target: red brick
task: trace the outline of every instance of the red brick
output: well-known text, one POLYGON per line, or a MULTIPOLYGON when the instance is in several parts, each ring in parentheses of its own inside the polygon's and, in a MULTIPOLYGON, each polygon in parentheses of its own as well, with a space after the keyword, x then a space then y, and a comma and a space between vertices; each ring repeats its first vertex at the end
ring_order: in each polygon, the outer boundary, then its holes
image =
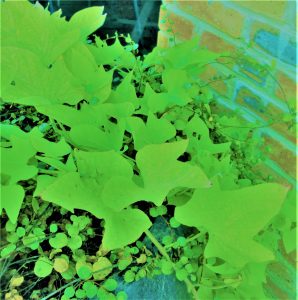
POLYGON ((266 68, 265 68, 254 59, 246 55, 242 54, 237 58, 238 67, 239 69, 238 73, 242 74, 243 73, 255 82, 256 82, 261 85, 265 84, 266 78, 268 76, 268 72, 266 68))
MULTIPOLYGON (((167 30, 171 30, 174 34, 177 39, 183 40, 187 40, 191 39, 193 34, 194 28, 194 26, 190 21, 186 20, 180 16, 177 15, 166 10, 162 10, 160 11, 159 22, 159 27, 161 31, 167 32, 167 30), (169 24, 172 22, 174 24, 169 24), (163 24, 163 20, 165 21, 163 24)), ((173 33, 169 32, 169 36, 173 33)))
POLYGON ((235 1, 236 4, 240 6, 244 7, 258 14, 259 14, 279 20, 283 21, 284 12, 288 1, 284 1, 278 0, 279 1, 274 0, 270 1, 266 1, 262 0, 264 1, 235 1))
POLYGON ((294 125, 290 130, 289 127, 287 124, 288 123, 277 123, 270 126, 270 128, 271 128, 280 134, 285 137, 293 143, 296 144, 297 141, 295 127, 294 125))
POLYGON ((236 97, 236 102, 243 107, 247 108, 251 111, 263 118, 264 120, 268 120, 275 117, 280 116, 284 113, 276 107, 274 105, 270 104, 265 105, 260 97, 247 88, 245 87, 241 87, 238 92, 238 93, 236 97))
POLYGON ((164 35, 160 33, 159 32, 157 39, 157 45, 162 48, 168 48, 169 46, 169 42, 168 38, 164 35))
POLYGON ((280 240, 279 243, 279 248, 280 252, 285 259, 294 267, 296 267, 296 250, 291 251, 293 252, 287 253, 286 252, 285 247, 282 240, 280 240))
POLYGON ((285 185, 289 185, 289 182, 284 178, 279 175, 271 168, 264 164, 258 164, 252 168, 252 172, 253 172, 256 174, 261 174, 262 178, 268 178, 269 176, 271 177, 273 182, 279 183, 285 185))
POLYGON ((272 153, 268 154, 267 156, 274 161, 285 171, 291 176, 296 179, 296 158, 295 154, 290 151, 282 146, 279 142, 272 138, 268 136, 264 136, 266 146, 270 146, 272 150, 272 153))
POLYGON ((174 0, 163 0, 162 2, 165 4, 169 3, 173 3, 176 1, 174 0))
POLYGON ((273 34, 278 36, 280 33, 280 31, 278 29, 267 24, 262 22, 256 21, 251 26, 250 38, 251 44, 254 48, 259 49, 260 49, 267 52, 271 55, 273 54, 268 52, 270 51, 267 49, 265 49, 255 42, 255 38, 257 34, 260 30, 264 30, 265 31, 273 34))
POLYGON ((230 89, 232 89, 232 85, 229 86, 223 79, 221 79, 217 80, 213 78, 215 77, 219 78, 217 77, 222 76, 223 78, 226 76, 221 73, 214 67, 212 67, 211 65, 207 65, 205 69, 200 75, 199 77, 204 81, 207 83, 209 83, 208 86, 212 88, 220 94, 223 95, 227 96, 230 89))
POLYGON ((287 100, 288 101, 295 101, 296 97, 297 89, 297 85, 295 81, 291 79, 285 74, 282 72, 278 72, 276 76, 276 80, 278 81, 279 85, 277 85, 275 93, 275 95, 283 101, 287 100), (284 99, 284 93, 285 95, 286 99, 284 99), (278 86, 280 85, 281 87, 278 86))
POLYGON ((236 50, 234 46, 225 41, 220 37, 215 35, 212 33, 205 31, 202 35, 200 41, 200 46, 205 47, 208 49, 217 53, 228 52, 233 52, 236 50))
POLYGON ((265 285, 265 289, 273 292, 270 292, 273 294, 274 298, 274 299, 283 300, 289 300, 288 295, 284 292, 271 281, 271 279, 267 279, 267 281, 265 285))
POLYGON ((205 0, 201 1, 179 1, 177 2, 180 8, 186 12, 196 17, 200 20, 202 20, 211 25, 235 38, 240 38, 244 23, 244 16, 239 12, 233 9, 228 8, 218 1, 209 3, 205 0))
POLYGON ((259 115, 263 118, 265 117, 265 114, 262 112, 265 112, 265 107, 260 97, 256 95, 250 90, 245 87, 241 87, 238 92, 238 93, 236 97, 236 102, 240 105, 247 108, 255 113, 259 115), (250 98, 251 100, 251 105, 246 99, 246 98, 250 98))
POLYGON ((273 125, 268 126, 276 131, 286 138, 296 144, 296 135, 295 128, 289 129, 289 123, 283 122, 282 118, 285 113, 278 108, 274 105, 270 103, 266 105, 262 104, 261 98, 256 95, 248 89, 242 86, 239 91, 236 98, 236 102, 243 107, 245 107, 262 118, 266 122, 271 123, 273 119, 273 125), (250 97, 254 103, 257 107, 249 104, 245 101, 245 97, 250 97))

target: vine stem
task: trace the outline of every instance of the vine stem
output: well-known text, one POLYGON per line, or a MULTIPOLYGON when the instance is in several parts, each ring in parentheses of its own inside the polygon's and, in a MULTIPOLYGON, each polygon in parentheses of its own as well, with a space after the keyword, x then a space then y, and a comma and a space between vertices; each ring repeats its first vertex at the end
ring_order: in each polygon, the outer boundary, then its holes
MULTIPOLYGON (((148 230, 146 230, 145 233, 147 236, 156 247, 161 254, 171 263, 174 270, 176 271, 177 269, 174 262, 171 259, 166 250, 159 242, 152 233, 148 230)), ((193 297, 195 300, 199 300, 197 294, 197 292, 194 286, 187 277, 184 281, 187 286, 189 290, 191 290, 193 297)))
POLYGON ((78 278, 76 279, 75 279, 67 284, 54 291, 45 297, 44 297, 40 300, 46 300, 52 298, 52 296, 53 296, 62 291, 68 287, 73 285, 82 279, 78 278))
MULTIPOLYGON (((196 239, 205 234, 205 233, 200 232, 195 235, 191 237, 187 238, 186 239, 186 243, 188 243, 196 239)), ((175 243, 171 243, 171 244, 165 246, 164 249, 167 249, 173 246, 174 244, 175 246, 175 243)))

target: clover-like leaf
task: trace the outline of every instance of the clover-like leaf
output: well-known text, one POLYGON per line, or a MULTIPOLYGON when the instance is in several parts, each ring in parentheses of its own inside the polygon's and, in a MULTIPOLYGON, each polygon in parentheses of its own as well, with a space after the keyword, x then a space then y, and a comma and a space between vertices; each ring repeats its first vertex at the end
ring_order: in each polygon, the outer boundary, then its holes
POLYGON ((52 272, 53 268, 53 263, 46 257, 40 257, 36 262, 34 268, 34 274, 37 276, 42 278, 45 277, 49 276, 52 272))
POLYGON ((50 246, 56 249, 60 249, 64 247, 68 244, 68 237, 63 233, 57 233, 55 236, 49 239, 50 246))
POLYGON ((92 268, 93 272, 93 276, 95 280, 102 280, 108 276, 112 271, 113 270, 113 266, 109 259, 105 257, 99 257, 97 261, 93 264, 92 268))
POLYGON ((79 277, 83 280, 85 280, 90 279, 92 275, 92 271, 91 266, 90 266, 86 264, 83 264, 77 267, 77 273, 79 277))
POLYGON ((69 261, 67 257, 62 256, 60 257, 56 257, 54 260, 53 267, 57 272, 62 273, 67 271, 69 267, 69 261))

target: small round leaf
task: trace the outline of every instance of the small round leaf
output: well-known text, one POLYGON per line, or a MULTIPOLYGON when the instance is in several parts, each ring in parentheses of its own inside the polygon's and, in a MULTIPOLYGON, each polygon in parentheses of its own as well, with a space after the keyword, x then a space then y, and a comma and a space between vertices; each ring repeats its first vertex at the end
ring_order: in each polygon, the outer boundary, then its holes
POLYGON ((69 264, 66 258, 62 257, 56 257, 54 261, 54 265, 53 266, 56 271, 60 273, 62 273, 66 271, 67 271, 67 270, 69 266, 69 264))
POLYGON ((73 297, 75 295, 75 291, 74 287, 70 286, 71 287, 67 287, 64 292, 64 296, 65 295, 69 298, 73 297))
POLYGON ((104 283, 104 288, 109 291, 114 291, 117 287, 118 284, 116 280, 111 278, 109 279, 107 279, 104 283))
POLYGON ((93 276, 95 280, 102 280, 108 276, 112 271, 112 263, 105 257, 100 257, 97 262, 96 261, 93 265, 93 276))
POLYGON ((41 257, 36 261, 35 265, 34 270, 35 275, 42 278, 45 277, 49 276, 51 274, 53 267, 53 265, 51 261, 46 257, 41 257))

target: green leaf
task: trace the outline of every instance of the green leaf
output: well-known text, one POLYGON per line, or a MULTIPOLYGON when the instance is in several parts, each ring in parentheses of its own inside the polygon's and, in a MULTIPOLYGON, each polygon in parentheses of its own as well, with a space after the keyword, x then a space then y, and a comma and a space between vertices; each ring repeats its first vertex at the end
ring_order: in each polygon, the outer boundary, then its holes
POLYGON ((63 233, 57 233, 55 236, 55 237, 49 239, 49 242, 52 248, 53 247, 55 249, 60 249, 64 247, 68 244, 68 237, 63 233))
POLYGON ((53 267, 55 270, 56 271, 60 273, 63 273, 67 271, 69 267, 69 260, 67 256, 63 255, 64 256, 57 257, 57 256, 55 257, 53 267))
POLYGON ((185 269, 179 269, 181 270, 177 270, 176 273, 176 278, 180 281, 185 281, 183 280, 187 279, 188 273, 185 269))
POLYGON ((124 276, 124 280, 126 283, 130 283, 134 281, 135 277, 135 272, 134 272, 130 270, 129 270, 125 272, 124 276))
POLYGON ((34 197, 39 196, 42 192, 43 191, 50 185, 55 181, 55 177, 47 175, 40 175, 38 176, 37 177, 37 186, 35 190, 33 195, 34 197))
POLYGON ((253 240, 253 238, 269 221, 279 210, 286 194, 287 189, 277 184, 263 184, 232 191, 222 191, 215 187, 207 189, 197 189, 190 201, 186 205, 175 208, 175 218, 184 225, 207 229, 209 233, 209 240, 204 254, 206 258, 213 257, 218 257, 225 260, 233 266, 240 268, 249 262, 260 262, 274 259, 271 252, 253 240))
POLYGON ((67 287, 64 291, 64 295, 65 295, 70 298, 74 296, 75 295, 75 291, 74 287, 70 286, 72 287, 67 287))
POLYGON ((224 153, 228 151, 230 148, 231 144, 230 142, 226 143, 216 144, 213 143, 209 135, 209 129, 205 122, 199 117, 196 114, 187 124, 184 130, 190 140, 189 147, 190 149, 194 149, 197 153, 198 149, 201 152, 206 151, 212 154, 220 153, 224 153), (197 135, 194 137, 192 136, 197 135))
POLYGON ((68 269, 62 273, 61 274, 62 277, 66 280, 70 280, 74 278, 76 274, 76 271, 73 265, 70 264, 68 269))
POLYGON ((14 244, 10 244, 6 246, 1 250, 1 258, 7 257, 8 256, 16 249, 16 245, 14 244))
POLYGON ((165 142, 169 140, 174 137, 175 137, 176 133, 175 127, 169 122, 165 119, 158 119, 154 114, 149 114, 149 116, 146 124, 139 118, 133 117, 128 120, 129 127, 133 135, 134 141, 134 146, 136 150, 140 150, 142 148, 147 145, 154 144, 160 144, 165 142))
POLYGON ((187 140, 181 140, 181 141, 173 143, 146 146, 137 153, 136 160, 144 182, 144 187, 147 193, 146 197, 147 201, 152 201, 155 205, 160 206, 171 189, 178 187, 186 187, 190 188, 203 187, 207 187, 211 184, 208 179, 199 167, 190 165, 190 164, 177 161, 178 157, 183 154, 186 149, 188 142, 187 140))
POLYGON ((80 299, 85 299, 86 295, 86 292, 82 289, 77 289, 76 292, 76 297, 80 299))
POLYGON ((289 253, 295 250, 296 246, 296 228, 293 228, 288 230, 283 233, 283 241, 285 248, 286 252, 289 253))
POLYGON ((112 263, 105 257, 100 257, 97 262, 94 263, 92 267, 93 272, 93 276, 95 280, 102 280, 105 278, 112 272, 113 268, 112 263))
POLYGON ((166 93, 157 93, 153 90, 149 84, 147 84, 146 87, 144 96, 141 103, 142 109, 141 107, 140 113, 146 114, 147 116, 148 112, 156 113, 161 113, 165 111, 167 107, 171 105, 171 97, 166 93))
POLYGON ((59 104, 47 105, 43 104, 38 106, 37 108, 39 112, 44 114, 54 119, 63 124, 71 127, 82 124, 87 125, 87 124, 92 125, 99 126, 100 123, 93 113, 97 113, 97 111, 92 111, 90 106, 83 106, 79 111, 73 107, 68 106, 59 104))
POLYGON ((170 220, 170 226, 173 228, 177 228, 181 225, 173 216, 170 220))
POLYGON ((92 274, 92 272, 88 266, 82 265, 82 266, 78 268, 77 273, 77 274, 82 280, 86 280, 90 278, 91 278, 92 274))
POLYGON ((106 72, 103 68, 98 66, 94 58, 88 49, 86 45, 82 44, 78 44, 67 51, 64 57, 67 67, 74 77, 76 77, 79 81, 83 91, 84 91, 84 97, 87 101, 91 101, 94 99, 100 103, 104 102, 109 96, 111 92, 113 72, 106 72))
POLYGON ((125 50, 125 48, 121 44, 118 37, 115 38, 115 42, 111 45, 107 45, 107 41, 103 41, 98 37, 95 38, 96 46, 90 45, 89 49, 94 56, 98 65, 103 65, 107 64, 113 66, 129 68, 133 68, 136 62, 136 58, 134 56, 131 52, 125 50))
POLYGON ((33 165, 29 165, 29 160, 35 155, 35 151, 30 143, 30 142, 26 134, 22 137, 15 135, 11 135, 10 140, 12 147, 10 148, 1 148, 1 156, 6 158, 5 160, 1 160, 1 172, 8 176, 8 182, 4 182, 5 185, 12 184, 16 183, 21 180, 25 180, 29 179, 33 177, 37 174, 38 169, 33 165))
POLYGON ((121 291, 117 293, 117 295, 116 299, 119 300, 127 300, 128 298, 128 296, 126 292, 125 291, 121 291))
POLYGON ((95 31, 102 26, 105 20, 106 16, 102 14, 103 12, 104 7, 102 6, 92 6, 94 7, 89 7, 81 10, 75 13, 71 18, 69 22, 72 27, 78 29, 76 28, 80 29, 82 37, 85 40, 86 37, 91 34, 95 31))
POLYGON ((118 284, 116 280, 111 278, 109 279, 107 279, 104 283, 104 285, 103 285, 106 290, 110 291, 114 291, 117 287, 118 284))
POLYGON ((45 234, 42 230, 38 228, 34 228, 33 231, 33 233, 29 233, 28 235, 24 236, 22 240, 24 245, 24 246, 28 247, 33 250, 34 250, 38 249, 39 245, 43 242, 45 238, 45 234))
POLYGON ((178 69, 187 70, 190 72, 194 69, 193 74, 197 75, 205 69, 199 67, 202 66, 213 61, 220 56, 220 54, 214 53, 206 49, 199 49, 199 39, 200 38, 196 37, 192 39, 183 43, 181 43, 167 49, 156 48, 152 53, 150 53, 145 61, 146 64, 150 64, 152 63, 156 64, 160 63, 165 65, 166 68, 173 69, 178 69), (187 53, 187 55, 184 54, 187 53))
POLYGON ((142 199, 146 199, 146 192, 143 188, 139 186, 133 181, 132 176, 128 177, 120 176, 114 176, 105 184, 102 192, 102 196, 104 204, 112 210, 116 212, 119 212, 130 205, 142 199))
POLYGON ((8 219, 5 225, 5 230, 8 232, 15 232, 15 230, 17 226, 17 224, 13 223, 9 220, 8 219))
POLYGON ((11 222, 15 224, 17 220, 25 195, 24 188, 19 185, 14 184, 10 185, 1 185, 1 194, 0 209, 1 213, 4 208, 11 222))
POLYGON ((261 299, 268 300, 272 298, 265 294, 264 285, 267 281, 266 276, 267 263, 251 263, 247 264, 243 270, 242 275, 245 279, 240 282, 236 290, 235 299, 239 299, 245 297, 249 297, 252 299, 261 299))
POLYGON ((2 96, 5 100, 27 105, 43 105, 68 103, 69 104, 77 104, 83 97, 83 92, 73 77, 67 69, 63 60, 61 57, 53 63, 51 62, 52 67, 44 66, 39 57, 30 51, 21 48, 13 47, 5 47, 1 49, 3 54, 5 54, 5 59, 3 63, 3 71, 5 75, 5 81, 0 82, 3 84, 2 96), (16 60, 15 57, 22 57, 22 60, 16 60), (10 84, 15 81, 14 85, 10 84), (35 78, 34 82, 31 78, 35 78), (64 81, 60 81, 62 77, 64 81))
MULTIPOLYGON (((28 1, 21 1, 16 2, 12 1, 6 1, 5 3, 1 3, 1 8, 3 12, 3 17, 1 21, 3 22, 2 39, 2 46, 8 46, 28 49, 36 54, 46 67, 53 62, 70 47, 79 40, 81 26, 76 28, 68 23, 65 19, 61 18, 59 12, 57 12, 51 15, 49 11, 41 6, 34 6, 28 1)), ((34 85, 34 81, 38 79, 37 77, 30 77, 36 79, 30 82, 34 85)), ((15 60, 18 64, 23 62, 15 60)), ((27 75, 24 71, 21 75, 27 75)))
POLYGON ((173 267, 172 263, 164 259, 161 262, 161 270, 163 274, 168 275, 172 274, 174 270, 173 267))
POLYGON ((30 133, 30 140, 32 145, 36 151, 37 152, 42 152, 44 156, 55 157, 60 157, 68 154, 71 152, 71 148, 65 141, 63 137, 58 143, 51 142, 43 138, 43 134, 41 133, 37 127, 35 127, 30 133))
POLYGON ((51 224, 50 227, 50 232, 53 233, 57 232, 58 228, 57 224, 51 224))
POLYGON ((36 262, 34 268, 34 274, 38 277, 44 278, 45 277, 49 276, 52 272, 53 267, 53 263, 46 257, 40 257, 36 262))
POLYGON ((131 255, 127 256, 125 256, 119 259, 118 264, 119 271, 120 269, 121 271, 124 270, 132 263, 133 259, 131 255))
POLYGON ((26 232, 25 228, 21 227, 18 227, 16 232, 18 236, 19 237, 23 237, 26 233, 26 232))
POLYGON ((98 288, 96 286, 93 282, 88 281, 83 284, 83 288, 86 292, 86 296, 89 298, 94 298, 92 297, 96 296, 98 288))
POLYGON ((82 239, 78 234, 77 236, 73 236, 68 240, 68 244, 67 245, 70 249, 74 251, 74 250, 79 249, 82 245, 82 239))
POLYGON ((188 92, 185 86, 190 81, 187 75, 187 72, 183 70, 169 69, 164 71, 162 76, 165 86, 169 92, 168 91, 168 96, 170 99, 170 104, 175 105, 183 106, 192 101, 191 96, 188 92))
POLYGON ((106 207, 102 201, 101 193, 105 182, 113 176, 119 175, 130 178, 132 177, 133 173, 130 163, 119 154, 113 151, 103 152, 91 152, 75 151, 75 156, 79 172, 71 172, 58 177, 55 182, 49 185, 46 189, 41 192, 43 199, 49 201, 53 202, 71 211, 75 208, 87 210, 99 218, 103 218, 110 210, 110 208, 106 207), (88 198, 88 202, 84 200, 88 198))
POLYGON ((141 210, 128 208, 119 212, 112 213, 105 218, 105 230, 102 242, 104 249, 110 250, 120 248, 136 241, 142 234, 146 230, 152 225, 148 217, 141 210))
POLYGON ((69 136, 71 140, 73 145, 80 149, 84 150, 99 151, 105 151, 114 150, 118 152, 121 149, 123 141, 124 130, 123 126, 110 124, 108 130, 102 130, 92 125, 79 125, 72 127, 71 132, 70 130, 69 136))
POLYGON ((55 182, 48 186, 45 190, 41 192, 41 195, 44 200, 49 201, 56 204, 61 206, 72 212, 73 212, 74 208, 86 210, 92 212, 96 217, 102 218, 105 213, 105 207, 100 204, 101 186, 92 180, 88 180, 83 181, 80 176, 78 172, 72 172, 61 176, 57 178, 55 182), (84 201, 84 199, 88 199, 88 201, 84 201))

